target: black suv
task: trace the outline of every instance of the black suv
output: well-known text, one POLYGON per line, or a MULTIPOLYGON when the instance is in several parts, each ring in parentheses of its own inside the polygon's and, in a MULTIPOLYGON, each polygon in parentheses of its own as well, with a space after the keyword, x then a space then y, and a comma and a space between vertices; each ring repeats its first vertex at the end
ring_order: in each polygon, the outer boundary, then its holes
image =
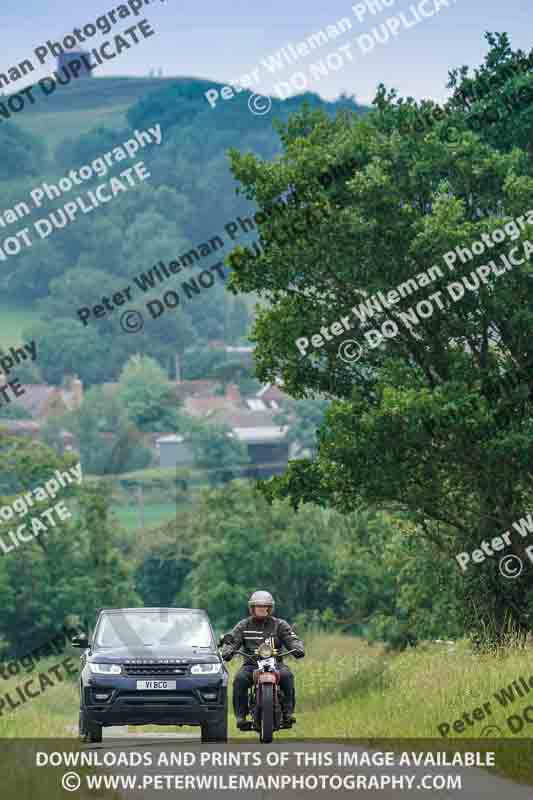
POLYGON ((228 673, 218 653, 212 628, 205 611, 179 608, 128 608, 124 609, 101 609, 92 638, 81 635, 73 638, 72 644, 85 650, 81 657, 79 733, 83 741, 101 742, 103 726, 160 724, 165 725, 200 725, 203 742, 224 742, 227 738, 227 693, 228 673))

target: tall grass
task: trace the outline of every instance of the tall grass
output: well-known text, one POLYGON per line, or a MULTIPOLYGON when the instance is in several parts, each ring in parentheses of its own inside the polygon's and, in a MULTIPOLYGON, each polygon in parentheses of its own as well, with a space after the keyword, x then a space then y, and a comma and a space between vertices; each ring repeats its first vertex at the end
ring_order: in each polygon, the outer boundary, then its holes
MULTIPOLYGON (((22 687, 26 682, 40 673, 45 673, 54 683, 53 687, 47 686, 42 693, 11 710, 8 701, 1 711, 0 722, 0 738, 26 738, 73 737, 74 727, 77 732, 79 700, 76 680, 65 678, 65 671, 62 666, 59 670, 63 683, 53 673, 49 673, 50 668, 61 663, 68 655, 75 664, 79 654, 70 647, 63 655, 57 655, 39 661, 35 669, 30 674, 23 671, 18 675, 5 680, 0 678, 0 697, 4 697, 8 693, 14 704, 22 702, 16 691, 16 686, 22 687)), ((29 691, 39 691, 39 682, 37 678, 29 691)))
POLYGON ((442 738, 437 726, 447 722, 451 728, 447 738, 460 739, 478 738, 488 725, 499 726, 503 738, 531 738, 533 725, 526 725, 519 734, 513 734, 506 723, 506 718, 533 703, 533 690, 507 708, 502 707, 493 695, 521 676, 528 680, 533 674, 533 651, 522 647, 514 647, 477 653, 464 641, 449 645, 425 644, 398 654, 386 653, 378 647, 369 647, 361 640, 327 634, 322 634, 306 642, 310 657, 294 665, 297 684, 297 726, 287 735, 311 737, 372 738, 442 738), (453 730, 453 721, 490 702, 490 711, 484 720, 475 720, 460 733, 453 730))

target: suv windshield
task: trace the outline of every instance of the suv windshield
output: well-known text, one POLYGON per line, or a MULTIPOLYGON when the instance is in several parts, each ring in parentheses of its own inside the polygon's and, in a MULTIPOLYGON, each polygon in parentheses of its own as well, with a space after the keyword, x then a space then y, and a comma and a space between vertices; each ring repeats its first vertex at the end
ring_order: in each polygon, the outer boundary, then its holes
POLYGON ((103 614, 96 632, 95 647, 146 646, 184 646, 210 648, 213 644, 211 630, 207 619, 201 615, 184 612, 157 612, 142 611, 107 614, 103 614))

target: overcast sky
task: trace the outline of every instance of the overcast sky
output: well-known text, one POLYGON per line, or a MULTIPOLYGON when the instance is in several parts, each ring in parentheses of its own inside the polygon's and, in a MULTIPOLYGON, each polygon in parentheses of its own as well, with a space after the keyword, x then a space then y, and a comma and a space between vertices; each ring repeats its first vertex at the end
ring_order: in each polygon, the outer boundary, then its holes
MULTIPOLYGON (((387 2, 389 7, 374 16, 368 11, 360 22, 351 10, 354 3, 335 0, 310 4, 307 0, 271 0, 263 4, 242 0, 179 0, 152 0, 140 17, 124 19, 107 36, 100 34, 89 41, 93 47, 146 16, 158 33, 98 68, 98 75, 147 75, 151 69, 162 68, 165 76, 193 76, 225 82, 237 79, 259 64, 260 60, 290 43, 294 44, 346 16, 353 24, 352 30, 281 73, 278 79, 287 81, 293 72, 301 70, 307 75, 308 88, 331 100, 344 90, 362 102, 370 102, 379 81, 396 88, 401 96, 431 97, 441 102, 448 94, 445 88, 448 69, 464 64, 479 65, 486 50, 484 31, 508 31, 513 46, 528 50, 533 46, 531 0, 448 0, 450 8, 443 6, 437 14, 406 30, 401 28, 398 35, 364 55, 354 43, 352 63, 318 81, 310 78, 308 66, 355 39, 401 11, 413 21, 409 7, 418 5, 421 0, 366 0, 375 5, 387 2)), ((34 48, 50 39, 61 39, 74 28, 95 21, 96 17, 118 7, 121 3, 92 0, 91 4, 61 0, 2 0, 1 12, 3 27, 0 73, 26 58, 31 58, 34 48)), ((12 91, 51 72, 56 67, 52 58, 47 65, 32 74, 32 79, 14 84, 12 91)), ((273 78, 262 66, 258 90, 273 94, 273 78)), ((426 0, 425 8, 432 9, 436 0, 426 0)))

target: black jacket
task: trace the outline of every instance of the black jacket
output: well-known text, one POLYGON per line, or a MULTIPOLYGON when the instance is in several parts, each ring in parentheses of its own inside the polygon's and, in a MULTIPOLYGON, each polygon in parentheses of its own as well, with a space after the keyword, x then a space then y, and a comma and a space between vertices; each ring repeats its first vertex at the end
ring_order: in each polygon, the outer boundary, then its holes
MULTIPOLYGON (((287 621, 271 616, 264 619, 260 619, 250 616, 237 624, 231 632, 232 644, 225 644, 222 650, 222 657, 229 660, 236 651, 240 649, 252 655, 257 646, 266 640, 268 644, 273 644, 274 648, 280 650, 283 645, 287 649, 297 649, 302 657, 304 653, 304 644, 297 636, 287 621)), ((277 659, 282 661, 282 657, 277 659)))

